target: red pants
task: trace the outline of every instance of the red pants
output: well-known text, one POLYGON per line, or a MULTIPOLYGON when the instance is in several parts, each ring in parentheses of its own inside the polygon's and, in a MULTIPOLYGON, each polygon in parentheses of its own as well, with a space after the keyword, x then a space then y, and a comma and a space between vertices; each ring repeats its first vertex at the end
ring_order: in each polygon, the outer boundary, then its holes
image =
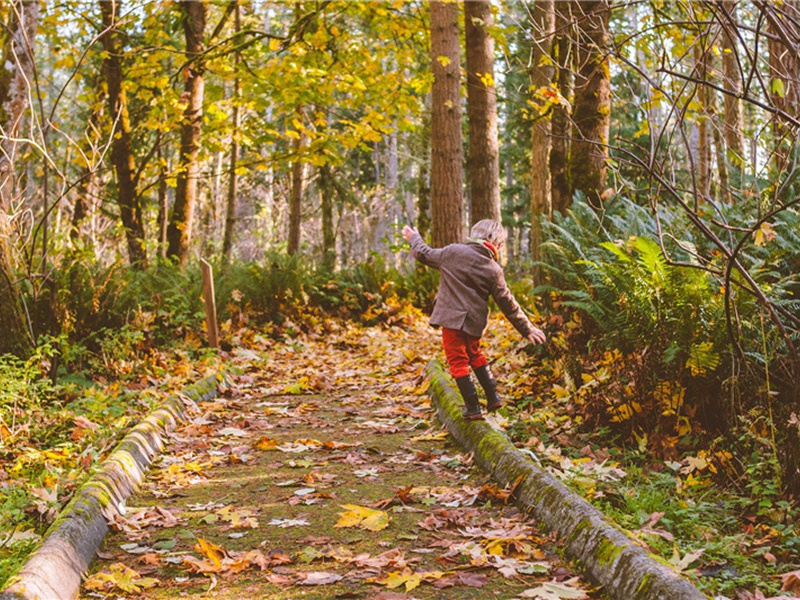
POLYGON ((487 365, 488 361, 480 349, 481 338, 470 336, 461 331, 446 328, 442 328, 442 338, 445 355, 449 366, 449 371, 455 379, 463 377, 470 374, 470 367, 477 368, 487 365))

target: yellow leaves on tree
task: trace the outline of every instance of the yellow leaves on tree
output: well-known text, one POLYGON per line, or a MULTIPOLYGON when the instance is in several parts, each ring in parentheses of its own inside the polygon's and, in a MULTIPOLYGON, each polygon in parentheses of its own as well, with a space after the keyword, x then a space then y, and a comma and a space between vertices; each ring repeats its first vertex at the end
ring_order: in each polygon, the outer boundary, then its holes
POLYGON ((390 517, 386 512, 356 505, 349 504, 341 505, 347 511, 339 513, 341 517, 334 527, 340 528, 357 527, 376 532, 384 529, 389 525, 390 517))

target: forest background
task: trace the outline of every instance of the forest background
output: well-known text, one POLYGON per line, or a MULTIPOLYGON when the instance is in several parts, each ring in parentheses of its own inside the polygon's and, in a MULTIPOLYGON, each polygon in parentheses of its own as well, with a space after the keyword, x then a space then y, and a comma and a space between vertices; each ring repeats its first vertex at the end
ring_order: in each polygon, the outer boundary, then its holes
MULTIPOLYGON (((153 382, 173 370, 175 352, 186 365, 215 355, 203 347, 199 257, 215 265, 225 346, 256 335, 285 336, 322 327, 329 317, 384 324, 407 303, 429 311, 435 292, 435 273, 414 270, 402 249, 398 228, 413 222, 435 247, 462 240, 469 224, 484 218, 502 219, 510 234, 505 261, 516 293, 550 335, 550 345, 532 357, 528 367, 539 381, 538 394, 516 397, 516 437, 554 439, 553 419, 595 436, 640 470, 649 499, 583 490, 630 525, 640 526, 666 506, 665 524, 690 536, 692 519, 711 519, 720 533, 718 571, 738 583, 799 563, 796 500, 800 485, 800 352, 800 193, 797 138, 800 119, 800 5, 797 0, 677 2, 186 2, 46 2, 16 0, 2 5, 3 62, 0 71, 0 355, 0 427, 6 509, 2 529, 15 532, 32 519, 42 527, 77 484, 75 452, 59 419, 75 420, 77 406, 108 426, 132 407, 93 384, 133 378, 144 370, 153 382), (48 445, 65 452, 57 472, 72 478, 40 504, 25 490, 24 477, 50 490, 48 445), (739 552, 755 555, 755 566, 735 565, 723 546, 734 535, 739 552), (708 499, 725 491, 724 507, 708 499)), ((3 545, 13 561, 25 554, 25 545, 11 534, 3 545)))

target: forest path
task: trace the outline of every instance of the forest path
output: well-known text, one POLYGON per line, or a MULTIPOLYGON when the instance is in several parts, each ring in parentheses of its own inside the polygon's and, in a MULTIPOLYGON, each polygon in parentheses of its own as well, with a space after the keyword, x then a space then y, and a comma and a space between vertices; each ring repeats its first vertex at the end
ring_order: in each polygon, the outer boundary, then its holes
POLYGON ((172 440, 106 540, 81 591, 81 598, 114 597, 124 591, 141 598, 345 598, 370 599, 440 598, 584 598, 581 579, 557 558, 555 545, 506 501, 508 493, 493 486, 436 424, 420 378, 427 359, 437 353, 437 336, 418 319, 410 316, 389 327, 364 328, 354 325, 335 325, 324 337, 298 334, 285 344, 254 337, 231 355, 235 368, 230 389, 219 399, 202 403, 172 440))

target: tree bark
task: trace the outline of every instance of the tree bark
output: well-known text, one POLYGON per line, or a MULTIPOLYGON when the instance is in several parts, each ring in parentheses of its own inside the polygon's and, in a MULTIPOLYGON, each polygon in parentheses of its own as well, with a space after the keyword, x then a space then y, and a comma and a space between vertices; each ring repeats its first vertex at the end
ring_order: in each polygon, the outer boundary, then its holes
POLYGON ((470 190, 470 221, 472 225, 483 219, 501 220, 499 177, 499 151, 497 121, 497 100, 494 82, 494 41, 488 29, 494 23, 489 0, 466 0, 464 4, 467 77, 467 108, 469 135, 468 171, 470 190))
MULTIPOLYGON (((566 107, 559 105, 554 107, 551 119, 551 145, 549 163, 551 182, 552 209, 565 214, 572 200, 568 166, 570 147, 570 116, 566 107)), ((559 93, 566 99, 571 100, 573 95, 573 51, 571 2, 557 1, 554 5, 555 17, 553 46, 552 51, 555 62, 555 80, 559 93)))
POLYGON ((730 171, 741 174, 744 163, 744 145, 743 132, 744 128, 741 97, 742 89, 741 72, 738 59, 737 41, 736 37, 737 21, 736 0, 724 0, 721 7, 727 16, 723 18, 722 47, 722 61, 724 81, 724 87, 735 95, 725 93, 723 106, 724 114, 724 137, 727 148, 726 154, 730 171))
MULTIPOLYGON (((238 75, 238 69, 240 61, 240 54, 236 51, 234 59, 234 68, 237 72, 234 81, 234 87, 232 96, 233 104, 233 113, 232 118, 233 124, 229 172, 228 191, 226 206, 225 228, 222 252, 225 261, 230 261, 235 231, 238 199, 238 176, 236 172, 240 146, 239 139, 239 132, 241 124, 241 115, 239 102, 241 96, 240 83, 238 75)), ((241 28, 241 7, 236 0, 235 15, 235 31, 237 35, 241 28)))
MULTIPOLYGON (((800 116, 800 38, 800 0, 786 0, 779 5, 771 2, 764 2, 762 9, 766 15, 770 35, 769 44, 770 99, 774 107, 794 116, 800 116)), ((790 166, 792 148, 796 145, 797 135, 783 117, 774 116, 772 126, 774 139, 773 154, 773 162, 777 171, 781 173, 787 170, 790 166)))
POLYGON ((204 90, 204 70, 203 53, 205 48, 204 33, 206 23, 207 5, 204 0, 181 0, 180 5, 182 13, 186 44, 185 54, 188 63, 184 69, 185 81, 183 99, 186 103, 181 131, 180 161, 173 210, 168 229, 168 245, 167 256, 184 266, 188 258, 190 244, 192 237, 192 223, 197 199, 199 168, 198 159, 202 129, 204 90))
MULTIPOLYGON (((531 135, 531 190, 530 203, 531 225, 529 241, 531 259, 534 263, 539 260, 539 248, 542 242, 541 235, 541 218, 552 218, 551 174, 548 166, 551 148, 550 139, 550 118, 543 106, 540 114, 535 115, 531 135)), ((554 0, 545 0, 535 2, 532 13, 533 29, 535 38, 531 56, 531 88, 533 92, 549 86, 553 78, 552 57, 552 47, 555 24, 554 0)), ((539 272, 538 267, 534 264, 533 273, 534 284, 538 284, 539 272)))
POLYGON ((423 239, 428 239, 431 224, 430 191, 430 116, 427 112, 423 117, 423 122, 421 136, 420 166, 417 184, 417 228, 423 239))
POLYGON ((336 261, 336 239, 333 216, 333 197, 334 189, 333 174, 330 165, 325 164, 319 168, 319 186, 321 198, 322 228, 322 232, 323 268, 329 272, 334 272, 336 261))
POLYGON ((40 5, 38 0, 17 0, 11 4, 11 17, 7 26, 4 30, 3 59, 0 65, 0 120, 4 133, 0 155, 0 333, 0 355, 10 353, 22 359, 28 358, 33 352, 33 342, 15 277, 11 253, 11 216, 16 210, 16 185, 14 167, 16 148, 15 138, 28 107, 29 83, 33 78, 34 42, 38 22, 40 5))
POLYGON ((112 120, 115 133, 111 149, 111 161, 116 175, 117 197, 121 220, 125 231, 130 265, 138 268, 147 268, 147 259, 144 242, 145 238, 140 199, 137 192, 135 177, 135 166, 132 143, 131 125, 128 111, 127 100, 122 69, 122 47, 117 26, 120 4, 117 0, 100 0, 100 5, 104 32, 101 38, 106 55, 103 64, 103 71, 108 90, 109 115, 112 120))
POLYGON ((591 205, 598 209, 602 207, 607 175, 608 141, 610 125, 610 78, 608 57, 610 4, 609 0, 575 1, 571 5, 578 24, 578 36, 577 51, 578 67, 575 79, 574 128, 570 166, 573 189, 582 191, 591 205))
POLYGON ((463 241, 463 183, 459 41, 458 4, 432 1, 430 5, 431 51, 433 77, 431 116, 431 197, 432 219, 432 246, 439 247, 463 241))
MULTIPOLYGON (((298 135, 293 142, 293 149, 295 157, 291 170, 291 181, 289 215, 289 230, 287 250, 288 254, 293 255, 298 253, 300 248, 302 209, 302 202, 304 189, 305 165, 299 158, 305 139, 304 133, 297 131, 298 135)), ((299 105, 296 110, 299 119, 301 123, 305 115, 305 109, 299 105)))
MULTIPOLYGON (((698 111, 697 122, 698 143, 697 148, 697 192, 702 199, 707 200, 710 194, 711 167, 709 97, 712 92, 708 86, 701 83, 697 88, 698 111)), ((697 76, 703 82, 707 81, 709 56, 705 48, 697 42, 694 47, 694 57, 697 76)))

